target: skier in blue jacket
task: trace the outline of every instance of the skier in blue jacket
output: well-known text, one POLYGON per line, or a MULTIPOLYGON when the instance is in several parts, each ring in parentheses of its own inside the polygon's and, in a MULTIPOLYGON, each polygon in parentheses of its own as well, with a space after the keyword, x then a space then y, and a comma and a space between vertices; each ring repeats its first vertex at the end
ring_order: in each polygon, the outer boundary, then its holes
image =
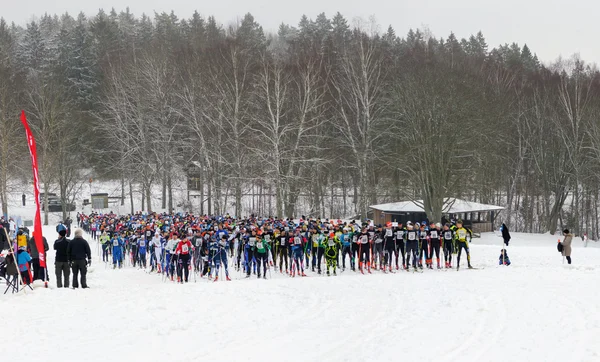
POLYGON ((117 268, 117 263, 119 268, 122 268, 124 243, 120 236, 116 235, 115 235, 111 241, 113 258, 113 269, 117 268))
POLYGON ((147 236, 143 235, 137 241, 139 257, 140 265, 140 267, 146 268, 147 264, 146 256, 147 246, 147 242, 146 237, 147 236))

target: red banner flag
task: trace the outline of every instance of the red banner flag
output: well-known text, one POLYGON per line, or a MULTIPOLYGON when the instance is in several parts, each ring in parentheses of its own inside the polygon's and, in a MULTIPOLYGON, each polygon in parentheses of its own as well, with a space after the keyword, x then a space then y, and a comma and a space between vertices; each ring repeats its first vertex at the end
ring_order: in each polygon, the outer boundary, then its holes
POLYGON ((40 209, 40 192, 38 170, 37 156, 35 139, 27 122, 26 116, 23 110, 21 116, 21 121, 25 129, 29 149, 32 162, 34 187, 34 196, 36 203, 36 213, 34 221, 34 228, 33 235, 36 246, 39 252, 39 260, 41 268, 46 268, 46 264, 43 240, 42 227, 40 209))

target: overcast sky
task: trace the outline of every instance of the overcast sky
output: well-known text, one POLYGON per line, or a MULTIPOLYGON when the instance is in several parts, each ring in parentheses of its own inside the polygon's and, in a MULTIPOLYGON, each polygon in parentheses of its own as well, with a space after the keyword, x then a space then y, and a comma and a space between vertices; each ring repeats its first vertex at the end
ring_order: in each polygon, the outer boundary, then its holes
POLYGON ((182 0, 0 0, 0 17, 22 24, 46 12, 53 14, 68 12, 74 15, 82 11, 87 15, 94 15, 100 7, 108 10, 113 7, 119 11, 128 6, 134 14, 175 11, 179 18, 189 18, 195 9, 205 16, 214 15, 219 23, 228 24, 249 11, 266 30, 276 30, 281 21, 296 26, 302 14, 314 19, 320 12, 325 12, 330 19, 338 10, 350 21, 356 17, 368 18, 373 14, 384 31, 390 23, 399 35, 405 35, 410 28, 428 27, 436 37, 447 37, 452 30, 460 39, 482 30, 491 49, 499 44, 515 42, 522 44, 527 43, 544 63, 555 60, 561 54, 566 57, 578 52, 585 61, 600 63, 600 47, 597 41, 600 28, 598 18, 600 11, 600 0, 507 0, 497 1, 475 0, 307 0, 294 1, 278 0, 216 0, 212 1, 182 0))

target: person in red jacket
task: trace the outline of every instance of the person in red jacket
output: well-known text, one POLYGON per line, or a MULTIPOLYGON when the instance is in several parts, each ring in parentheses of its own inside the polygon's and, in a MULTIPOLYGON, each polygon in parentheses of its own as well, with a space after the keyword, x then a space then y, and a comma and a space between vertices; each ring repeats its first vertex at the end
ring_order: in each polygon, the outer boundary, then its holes
POLYGON ((188 237, 186 237, 178 243, 175 252, 178 258, 177 269, 178 281, 179 283, 188 282, 190 260, 191 254, 193 250, 193 246, 191 242, 188 237))

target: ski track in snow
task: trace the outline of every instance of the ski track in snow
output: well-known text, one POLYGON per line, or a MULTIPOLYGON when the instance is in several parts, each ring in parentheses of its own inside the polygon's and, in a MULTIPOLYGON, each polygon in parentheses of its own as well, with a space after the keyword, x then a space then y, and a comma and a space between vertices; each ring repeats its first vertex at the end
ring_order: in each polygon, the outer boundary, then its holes
MULTIPOLYGON (((513 265, 505 268, 497 265, 501 241, 491 233, 472 243, 472 262, 481 270, 466 270, 466 260, 461 261, 464 270, 426 271, 422 274, 399 271, 395 273, 364 275, 347 270, 331 277, 307 271, 308 277, 291 278, 274 270, 268 280, 247 279, 231 267, 232 282, 214 282, 190 275, 190 283, 182 285, 162 280, 161 276, 130 267, 115 271, 101 261, 96 244, 92 242, 93 264, 88 274, 89 290, 46 289, 40 288, 21 294, 0 296, 0 303, 5 319, 5 330, 22 338, 28 336, 35 338, 25 348, 4 348, 5 359, 35 360, 41 352, 44 361, 138 361, 396 361, 408 358, 423 361, 589 361, 600 360, 600 346, 594 343, 600 332, 600 310, 596 302, 596 290, 600 277, 600 248, 596 244, 585 249, 575 241, 572 266, 564 265, 551 236, 516 234, 508 250, 513 265)), ((54 252, 48 254, 52 287, 56 284, 53 269, 54 252)), ((46 227, 45 232, 51 247, 55 228, 46 227)))

